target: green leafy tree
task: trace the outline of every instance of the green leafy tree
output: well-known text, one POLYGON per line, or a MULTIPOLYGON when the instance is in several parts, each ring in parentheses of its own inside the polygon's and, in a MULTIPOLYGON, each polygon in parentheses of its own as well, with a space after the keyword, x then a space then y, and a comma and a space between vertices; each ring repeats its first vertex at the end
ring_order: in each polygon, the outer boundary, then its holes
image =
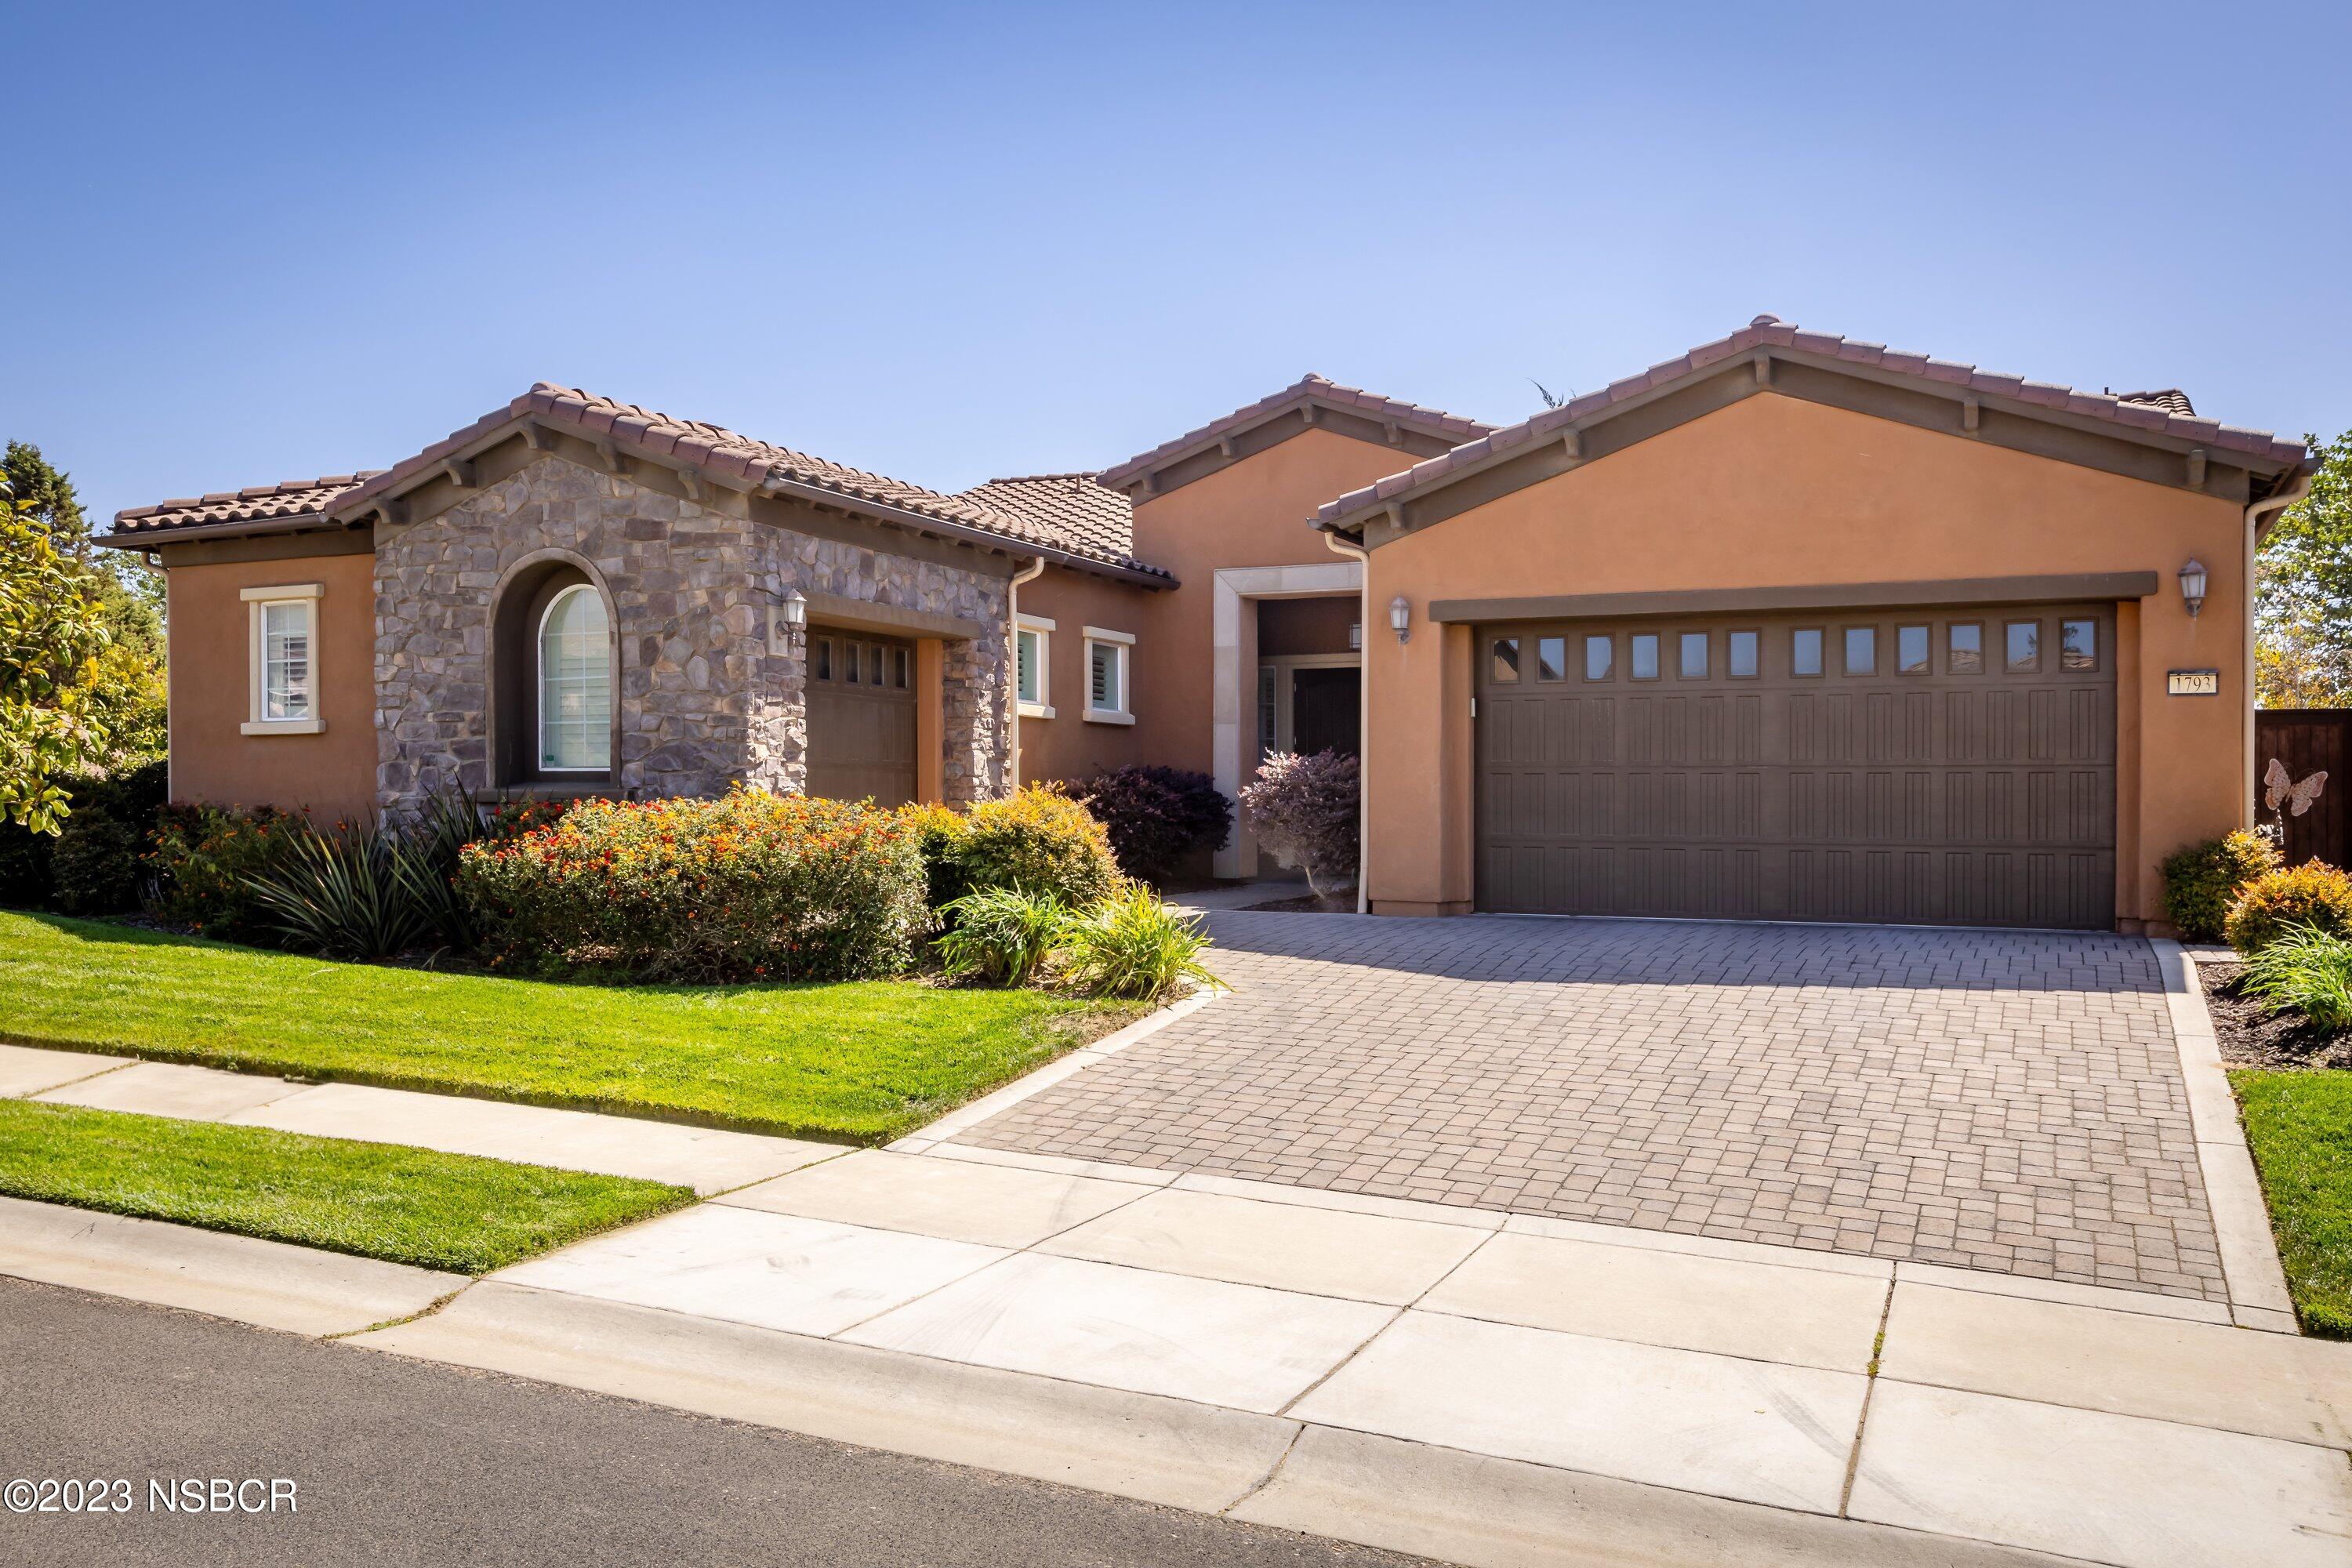
POLYGON ((31 501, 16 500, 11 487, 0 479, 0 814, 34 832, 54 834, 68 812, 67 783, 103 765, 111 752, 108 657, 115 648, 101 608, 89 592, 89 574, 59 550, 31 501))
POLYGON ((166 742, 165 628, 161 575, 138 556, 99 546, 69 475, 49 463, 37 445, 10 439, 0 451, 0 478, 12 490, 17 509, 45 530, 50 544, 99 611, 110 641, 91 679, 92 702, 108 716, 109 748, 103 765, 111 772, 162 756, 166 742))
POLYGON ((2256 620, 2256 689, 2261 707, 2352 707, 2352 431, 2328 443, 2307 437, 2323 460, 2307 497, 2282 512, 2263 545, 2258 563, 2256 620))

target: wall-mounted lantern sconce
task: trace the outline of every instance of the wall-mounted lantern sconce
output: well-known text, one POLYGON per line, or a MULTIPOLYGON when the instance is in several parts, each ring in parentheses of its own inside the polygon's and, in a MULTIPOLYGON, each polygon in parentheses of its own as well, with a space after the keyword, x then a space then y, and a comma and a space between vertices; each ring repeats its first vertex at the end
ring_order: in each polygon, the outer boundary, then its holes
POLYGON ((786 648, 800 648, 804 645, 807 622, 808 600, 795 588, 788 591, 776 610, 777 629, 786 648))
POLYGON ((1392 600, 1389 609, 1389 620, 1399 642, 1402 644, 1409 640, 1412 616, 1411 605, 1407 598, 1401 594, 1392 600))
POLYGON ((2208 570, 2200 562, 2192 557, 2179 569, 2179 577, 2188 613, 2193 618, 2197 616, 2207 595, 2208 570))
POLYGON ((1360 651, 1362 645, 1362 624, 1359 622, 1351 622, 1349 626, 1348 644, 1349 651, 1360 651))

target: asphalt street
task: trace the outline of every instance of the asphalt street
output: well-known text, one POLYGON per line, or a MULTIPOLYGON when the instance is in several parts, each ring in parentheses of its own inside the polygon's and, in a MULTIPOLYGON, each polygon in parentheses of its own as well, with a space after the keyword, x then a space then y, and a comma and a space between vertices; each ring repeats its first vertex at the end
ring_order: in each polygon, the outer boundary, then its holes
POLYGON ((1419 1561, 1073 1489, 390 1355, 13 1279, 0 1279, 0 1484, 13 1489, 0 1521, 0 1564, 509 1564, 569 1568, 672 1563, 911 1568, 915 1565, 1216 1565, 1220 1568, 1362 1568, 1419 1561), (20 1512, 17 1479, 61 1483, 48 1501, 130 1500, 129 1512, 20 1512), (271 1481, 292 1481, 292 1508, 266 1509, 271 1481), (150 1486, 160 1479, 183 1509, 163 1509, 150 1486))

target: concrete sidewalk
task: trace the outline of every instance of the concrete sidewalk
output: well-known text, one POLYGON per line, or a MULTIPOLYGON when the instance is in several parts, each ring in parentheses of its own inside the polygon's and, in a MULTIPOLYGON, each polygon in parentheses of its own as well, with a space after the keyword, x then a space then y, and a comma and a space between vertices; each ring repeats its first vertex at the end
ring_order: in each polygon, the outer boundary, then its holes
POLYGON ((0 1045, 0 1096, 163 1117, 262 1127, 311 1135, 408 1145, 449 1152, 675 1184, 706 1196, 842 1155, 847 1146, 445 1094, 414 1092, 341 1083, 304 1083, 273 1077, 107 1056, 0 1045))

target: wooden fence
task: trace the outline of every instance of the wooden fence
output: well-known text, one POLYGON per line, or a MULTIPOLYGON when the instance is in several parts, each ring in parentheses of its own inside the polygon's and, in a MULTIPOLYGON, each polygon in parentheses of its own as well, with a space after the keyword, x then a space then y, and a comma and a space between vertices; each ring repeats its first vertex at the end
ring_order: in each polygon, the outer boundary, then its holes
POLYGON ((2258 710, 2256 713, 2255 795, 2258 821, 2268 821, 2271 815, 2263 804, 2263 775, 2272 758, 2280 759, 2296 782, 2323 768, 2330 775, 2317 800, 2303 816, 2286 816, 2284 851, 2289 865, 2315 858, 2335 866, 2346 866, 2352 852, 2352 709, 2258 710))

